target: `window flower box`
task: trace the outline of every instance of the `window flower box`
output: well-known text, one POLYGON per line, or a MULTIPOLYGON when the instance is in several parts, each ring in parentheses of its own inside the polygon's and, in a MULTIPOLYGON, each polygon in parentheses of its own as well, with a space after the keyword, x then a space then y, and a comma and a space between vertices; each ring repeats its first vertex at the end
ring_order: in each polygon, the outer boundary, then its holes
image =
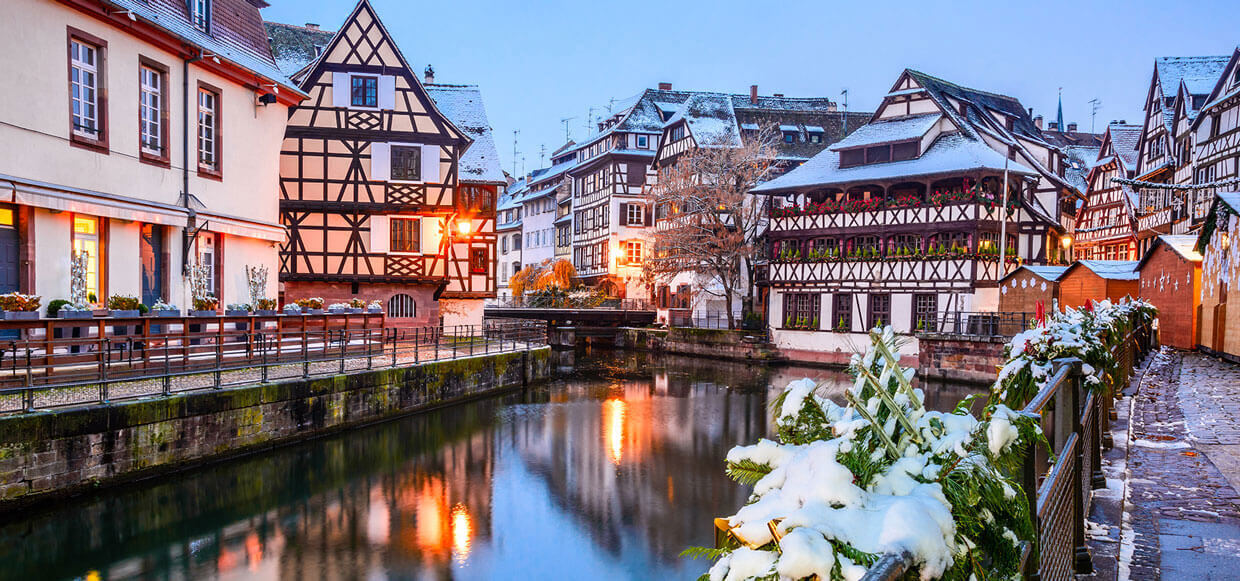
POLYGON ((251 312, 247 310, 227 309, 225 311, 225 316, 232 317, 237 317, 250 316, 251 312))
POLYGON ((36 310, 34 311, 3 311, 3 316, 4 320, 38 320, 40 317, 40 313, 36 310))
POLYGON ((321 308, 315 309, 312 308, 308 309, 302 309, 300 314, 305 315, 323 315, 325 311, 321 308))
POLYGON ((274 316, 278 314, 278 311, 271 309, 257 309, 254 314, 258 316, 274 316))

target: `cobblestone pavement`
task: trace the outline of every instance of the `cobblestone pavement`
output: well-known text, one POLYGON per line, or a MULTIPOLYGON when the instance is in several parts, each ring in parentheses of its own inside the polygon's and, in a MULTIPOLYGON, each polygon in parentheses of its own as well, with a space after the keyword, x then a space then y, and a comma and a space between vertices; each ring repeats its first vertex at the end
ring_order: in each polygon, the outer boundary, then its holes
POLYGON ((1240 494, 1235 484, 1240 475, 1240 367, 1197 354, 1165 349, 1153 355, 1136 389, 1118 405, 1129 409, 1128 430, 1119 449, 1126 449, 1126 458, 1108 457, 1108 490, 1102 495, 1119 493, 1123 500, 1121 521, 1103 524, 1110 541, 1115 524, 1119 526, 1116 579, 1240 579, 1240 494), (1126 462, 1122 471, 1116 469, 1118 463, 1126 462))

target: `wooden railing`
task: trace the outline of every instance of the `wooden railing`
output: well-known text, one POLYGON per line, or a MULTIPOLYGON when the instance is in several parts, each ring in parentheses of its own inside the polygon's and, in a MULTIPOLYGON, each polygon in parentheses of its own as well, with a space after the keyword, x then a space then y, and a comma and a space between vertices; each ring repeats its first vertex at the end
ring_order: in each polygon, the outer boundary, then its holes
MULTIPOLYGON (((1052 375, 1046 386, 1023 408, 1022 413, 1037 420, 1048 440, 1053 458, 1038 446, 1029 446, 1021 476, 1022 485, 1037 534, 1037 546, 1027 546, 1023 569, 1026 578, 1053 581, 1072 581, 1076 575, 1092 572, 1092 561, 1085 542, 1085 521, 1089 513, 1093 490, 1106 487, 1101 468, 1101 450, 1110 444, 1109 431, 1114 395, 1129 384, 1134 367, 1154 343, 1150 326, 1133 326, 1112 351, 1116 364, 1113 374, 1107 377, 1102 390, 1089 389, 1085 384, 1081 360, 1074 358, 1054 360, 1052 375)), ((900 579, 911 565, 909 555, 889 554, 880 558, 863 579, 873 581, 900 579)))

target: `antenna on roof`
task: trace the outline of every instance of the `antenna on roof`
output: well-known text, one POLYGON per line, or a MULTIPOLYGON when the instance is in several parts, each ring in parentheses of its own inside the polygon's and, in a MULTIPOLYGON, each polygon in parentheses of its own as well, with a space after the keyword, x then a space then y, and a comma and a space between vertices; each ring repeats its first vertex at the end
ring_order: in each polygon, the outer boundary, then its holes
POLYGON ((593 122, 593 111, 596 109, 592 106, 588 108, 588 113, 587 117, 585 121, 585 127, 588 134, 592 133, 591 125, 593 122))
POLYGON ((1095 120, 1097 112, 1099 111, 1102 105, 1101 101, 1097 97, 1089 101, 1091 108, 1091 133, 1094 133, 1095 125, 1095 120))
POLYGON ((513 144, 513 175, 517 175, 517 159, 519 154, 518 149, 518 140, 519 130, 513 130, 514 139, 513 144))
POLYGON ((570 126, 569 121, 576 119, 576 117, 570 117, 566 118, 563 118, 559 121, 564 124, 565 132, 565 141, 567 142, 571 140, 570 126))
POLYGON ((540 144, 539 155, 539 167, 543 166, 546 149, 545 144, 540 144))
POLYGON ((847 119, 848 121, 847 112, 847 105, 848 89, 844 88, 841 93, 843 97, 843 136, 847 136, 847 119))

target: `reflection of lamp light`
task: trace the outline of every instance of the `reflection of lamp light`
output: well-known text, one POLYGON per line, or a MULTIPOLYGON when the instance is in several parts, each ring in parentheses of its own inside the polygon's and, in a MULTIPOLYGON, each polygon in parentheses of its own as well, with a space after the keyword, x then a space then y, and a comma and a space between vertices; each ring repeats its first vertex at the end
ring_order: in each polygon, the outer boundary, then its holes
POLYGON ((603 402, 604 424, 604 433, 605 443, 608 447, 608 454, 613 464, 619 465, 622 459, 623 452, 626 403, 622 400, 613 398, 603 402))
POLYGON ((453 541, 453 548, 457 562, 462 564, 467 561, 471 548, 471 541, 473 533, 473 523, 467 508, 462 504, 458 503, 451 508, 451 529, 453 541))
POLYGON ((457 228, 459 233, 463 236, 469 236, 471 232, 472 226, 471 222, 468 220, 461 220, 457 222, 457 228))
POLYGON ((1229 250, 1230 243, 1229 234, 1228 232, 1221 232, 1221 245, 1223 250, 1225 251, 1229 250))

